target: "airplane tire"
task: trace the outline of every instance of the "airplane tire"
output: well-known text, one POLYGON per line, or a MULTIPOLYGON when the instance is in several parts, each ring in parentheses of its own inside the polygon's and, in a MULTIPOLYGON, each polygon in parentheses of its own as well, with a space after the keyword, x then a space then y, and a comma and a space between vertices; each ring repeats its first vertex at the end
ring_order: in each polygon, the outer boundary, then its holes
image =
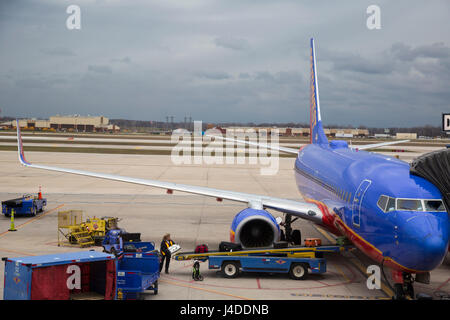
POLYGON ((282 229, 280 232, 280 241, 286 241, 286 238, 285 233, 282 229))
POLYGON ((292 231, 292 236, 291 234, 292 241, 294 244, 295 245, 301 245, 301 234, 300 230, 296 229, 292 231))
POLYGON ((403 288, 403 284, 397 283, 395 284, 394 285, 394 292, 395 294, 394 299, 397 300, 405 300, 405 293, 403 288))
POLYGON ((412 284, 410 283, 408 283, 407 286, 406 293, 411 299, 415 299, 414 292, 414 288, 412 284))

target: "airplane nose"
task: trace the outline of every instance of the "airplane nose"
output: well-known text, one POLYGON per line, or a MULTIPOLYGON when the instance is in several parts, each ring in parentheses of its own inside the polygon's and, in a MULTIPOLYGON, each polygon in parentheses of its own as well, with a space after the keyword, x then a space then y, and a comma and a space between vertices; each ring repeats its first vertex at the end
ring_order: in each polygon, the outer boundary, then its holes
POLYGON ((447 215, 437 216, 430 214, 425 214, 421 213, 421 215, 417 215, 403 220, 403 224, 399 229, 399 233, 398 237, 399 241, 398 247, 399 259, 403 261, 402 265, 410 269, 422 271, 431 271, 440 265, 447 254, 448 246, 448 219, 447 215))
POLYGON ((441 264, 447 253, 448 248, 447 244, 449 239, 444 240, 442 236, 433 235, 429 237, 422 240, 423 244, 424 252, 421 262, 422 268, 427 271, 431 270, 437 267, 441 264))

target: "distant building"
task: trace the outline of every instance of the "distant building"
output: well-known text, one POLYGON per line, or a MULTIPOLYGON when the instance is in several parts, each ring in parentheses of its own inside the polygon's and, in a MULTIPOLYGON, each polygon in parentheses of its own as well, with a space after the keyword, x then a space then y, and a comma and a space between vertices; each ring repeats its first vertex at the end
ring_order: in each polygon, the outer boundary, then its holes
POLYGON ((417 133, 396 133, 396 139, 417 139, 417 133))
POLYGON ((75 115, 73 116, 52 116, 49 120, 50 124, 50 128, 53 128, 57 130, 72 129, 75 131, 89 132, 100 131, 106 131, 109 123, 109 119, 105 117, 101 116, 81 116, 75 115))
POLYGON ((374 137, 377 138, 391 138, 393 137, 389 134, 375 134, 374 137))
POLYGON ((335 135, 335 137, 340 138, 353 138, 353 134, 352 133, 348 133, 338 132, 335 135))
MULTIPOLYGON (((253 130, 257 132, 264 130, 269 134, 274 130, 278 130, 279 136, 298 136, 309 137, 310 133, 310 128, 294 128, 272 127, 228 127, 224 129, 238 131, 242 131, 253 130)), ((368 137, 370 132, 366 129, 332 129, 324 129, 325 135, 328 137, 364 137, 368 137)))
MULTIPOLYGON (((77 115, 69 116, 56 116, 51 116, 49 120, 29 119, 19 119, 19 126, 24 129, 37 130, 43 130, 43 131, 51 129, 59 131, 92 132, 118 131, 120 130, 119 126, 109 124, 109 119, 102 116, 81 116, 77 115)), ((16 120, 1 124, 12 128, 16 126, 16 120)))

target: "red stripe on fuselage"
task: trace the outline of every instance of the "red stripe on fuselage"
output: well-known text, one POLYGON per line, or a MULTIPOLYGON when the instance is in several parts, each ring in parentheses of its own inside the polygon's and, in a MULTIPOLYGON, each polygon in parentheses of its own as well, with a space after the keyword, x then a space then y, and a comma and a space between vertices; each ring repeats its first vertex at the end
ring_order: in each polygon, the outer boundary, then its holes
POLYGON ((385 260, 384 265, 395 270, 411 273, 419 273, 424 271, 410 269, 399 264, 390 258, 388 257, 384 258, 382 252, 366 240, 359 235, 345 224, 340 217, 331 210, 322 202, 304 197, 307 202, 317 204, 323 215, 322 221, 325 228, 332 233, 339 236, 345 236, 361 251, 366 255, 378 263, 382 263, 383 259, 385 260))

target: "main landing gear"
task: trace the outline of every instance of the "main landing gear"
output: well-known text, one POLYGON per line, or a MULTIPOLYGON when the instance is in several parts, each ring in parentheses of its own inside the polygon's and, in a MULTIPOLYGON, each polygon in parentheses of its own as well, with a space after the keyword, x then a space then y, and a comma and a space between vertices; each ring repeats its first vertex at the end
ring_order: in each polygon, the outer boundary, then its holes
POLYGON ((285 221, 279 225, 284 226, 285 231, 281 230, 281 234, 280 241, 286 241, 295 245, 301 245, 301 231, 297 229, 292 229, 292 223, 296 221, 299 217, 292 219, 292 215, 286 213, 285 217, 285 221))
POLYGON ((391 297, 395 300, 417 299, 418 300, 432 300, 433 298, 425 293, 421 293, 415 294, 413 284, 415 282, 426 284, 430 284, 430 272, 416 273, 413 278, 413 274, 399 271, 393 271, 394 286, 393 290, 394 292, 394 297, 391 297))

